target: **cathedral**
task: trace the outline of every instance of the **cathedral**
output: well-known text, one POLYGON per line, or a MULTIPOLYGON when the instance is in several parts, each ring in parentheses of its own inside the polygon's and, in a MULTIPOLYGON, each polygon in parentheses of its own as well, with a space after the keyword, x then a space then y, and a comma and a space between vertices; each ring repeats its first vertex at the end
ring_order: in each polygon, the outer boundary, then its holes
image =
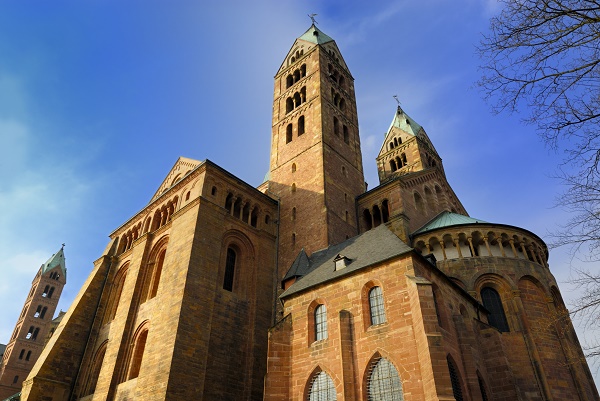
POLYGON ((548 249, 541 238, 526 229, 470 217, 446 178, 442 159, 424 128, 400 107, 390 111, 391 122, 376 160, 380 185, 368 190, 364 178, 353 77, 335 41, 314 25, 295 40, 275 76, 269 173, 257 188, 212 162, 180 157, 147 205, 111 233, 110 241, 22 385, 21 400, 39 401, 144 400, 454 400, 458 401, 567 400, 591 401, 600 399, 554 278, 548 267, 548 249))

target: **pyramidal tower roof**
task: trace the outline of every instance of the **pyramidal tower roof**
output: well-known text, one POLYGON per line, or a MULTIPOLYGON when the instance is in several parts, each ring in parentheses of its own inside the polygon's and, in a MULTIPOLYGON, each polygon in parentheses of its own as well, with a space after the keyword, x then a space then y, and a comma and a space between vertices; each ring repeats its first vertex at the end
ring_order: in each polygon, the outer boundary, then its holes
POLYGON ((398 105, 397 109, 391 124, 385 135, 385 139, 380 151, 380 155, 386 152, 385 143, 389 141, 389 138, 393 137, 395 131, 400 130, 408 134, 418 138, 425 142, 432 152, 437 155, 437 152, 430 139, 422 126, 413 119, 398 105))
POLYGON ((406 114, 400 106, 398 106, 397 111, 389 128, 388 133, 395 127, 404 131, 405 132, 414 136, 417 136, 422 129, 422 126, 415 122, 411 117, 406 114))
POLYGON ((315 24, 312 24, 310 28, 302 35, 298 39, 304 40, 316 44, 322 44, 334 41, 333 39, 327 35, 317 28, 315 24))
POLYGON ((41 269, 43 274, 59 266, 61 270, 63 277, 67 278, 66 277, 66 270, 67 272, 64 253, 64 244, 58 252, 54 254, 42 265, 41 269))

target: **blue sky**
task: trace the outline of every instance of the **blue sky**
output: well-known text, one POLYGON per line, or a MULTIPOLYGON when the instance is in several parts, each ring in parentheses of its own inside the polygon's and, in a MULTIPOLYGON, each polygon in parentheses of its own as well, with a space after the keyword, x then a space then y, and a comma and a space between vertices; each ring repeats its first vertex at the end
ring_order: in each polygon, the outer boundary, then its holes
MULTIPOLYGON (((317 13, 318 27, 336 41, 355 79, 365 175, 371 189, 377 184, 375 158, 397 106, 392 96, 397 94, 405 111, 426 129, 444 163, 448 179, 471 216, 488 221, 520 226, 545 237, 569 216, 552 206, 562 187, 551 177, 561 157, 543 146, 532 127, 522 125, 519 115, 493 115, 476 87, 479 61, 475 48, 498 6, 494 0, 349 1, 305 2, 279 1, 227 1, 206 3, 197 1, 6 1, 0 2, 0 179, 0 270, 4 274, 0 286, 0 342, 7 342, 37 268, 66 242, 68 281, 59 306, 66 311, 109 240, 108 234, 145 206, 179 156, 213 161, 253 185, 259 185, 268 169, 273 77, 294 40, 311 25, 307 13, 317 13)), ((561 284, 569 278, 569 258, 564 249, 552 252, 550 267, 561 284)), ((560 287, 566 300, 576 295, 565 283, 560 287)))

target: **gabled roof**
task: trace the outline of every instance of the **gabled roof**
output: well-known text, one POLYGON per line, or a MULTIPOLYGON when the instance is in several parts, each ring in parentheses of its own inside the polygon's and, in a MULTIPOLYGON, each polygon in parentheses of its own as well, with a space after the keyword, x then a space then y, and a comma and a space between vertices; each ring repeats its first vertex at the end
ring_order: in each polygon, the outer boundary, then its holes
POLYGON ((488 222, 481 220, 458 214, 445 211, 435 217, 423 226, 417 230, 412 234, 413 236, 419 234, 429 231, 435 230, 440 228, 458 225, 466 225, 482 223, 483 224, 488 223, 488 222))
POLYGON ((383 224, 376 228, 338 244, 316 252, 309 257, 304 258, 302 250, 285 277, 302 276, 280 296, 283 298, 317 285, 333 280, 359 270, 376 264, 411 251, 412 249, 401 240, 383 224), (341 254, 350 261, 345 268, 336 271, 334 260, 341 254))
POLYGON ((156 199, 181 179, 195 168, 203 162, 196 160, 180 156, 164 180, 159 188, 153 196, 150 203, 156 199))
POLYGON ((320 30, 313 24, 312 24, 310 28, 302 35, 298 39, 304 40, 316 44, 322 44, 327 43, 333 41, 333 39, 324 33, 320 30))
POLYGON ((60 266, 61 272, 64 278, 66 279, 66 272, 67 272, 63 247, 58 251, 58 252, 54 254, 42 265, 41 269, 43 274, 59 266, 60 266))

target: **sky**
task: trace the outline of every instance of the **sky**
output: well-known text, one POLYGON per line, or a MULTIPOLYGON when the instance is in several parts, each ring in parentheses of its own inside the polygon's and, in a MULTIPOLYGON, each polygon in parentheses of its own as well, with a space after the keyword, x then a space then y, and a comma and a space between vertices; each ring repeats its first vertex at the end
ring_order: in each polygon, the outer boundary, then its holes
MULTIPOLYGON (((564 189, 553 177, 562 155, 544 147, 534 128, 523 124, 519 114, 493 114, 476 85, 481 61, 475 48, 488 28, 489 18, 501 9, 495 0, 299 1, 220 1, 216 2, 139 0, 27 1, 7 0, 0 2, 0 172, 0 305, 0 342, 7 343, 38 268, 65 243, 68 281, 58 307, 66 311, 108 243, 108 235, 147 204, 179 156, 202 160, 207 158, 256 187, 268 171, 274 76, 295 39, 310 27, 309 13, 316 13, 317 27, 336 41, 354 78, 365 176, 370 189, 378 184, 375 160, 397 106, 393 96, 397 95, 405 112, 424 127, 442 158, 448 180, 472 218, 522 227, 546 239, 569 216, 554 204, 564 189)), ((578 295, 569 285, 570 261, 566 248, 552 251, 549 264, 567 302, 578 295)), ((577 327, 581 341, 594 336, 577 327)), ((598 366, 590 366, 598 383, 598 366)))

